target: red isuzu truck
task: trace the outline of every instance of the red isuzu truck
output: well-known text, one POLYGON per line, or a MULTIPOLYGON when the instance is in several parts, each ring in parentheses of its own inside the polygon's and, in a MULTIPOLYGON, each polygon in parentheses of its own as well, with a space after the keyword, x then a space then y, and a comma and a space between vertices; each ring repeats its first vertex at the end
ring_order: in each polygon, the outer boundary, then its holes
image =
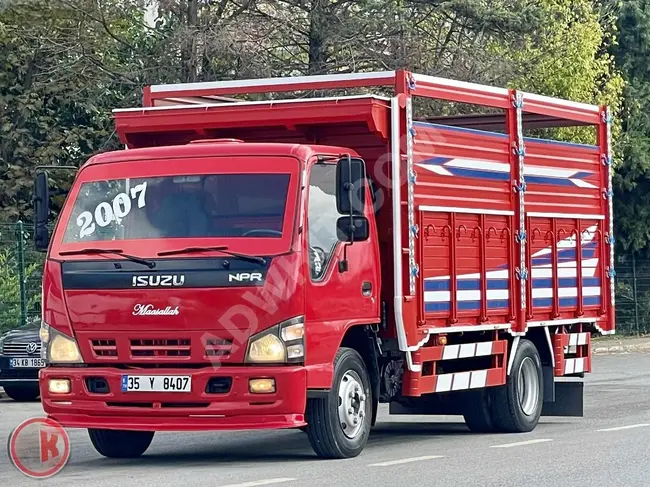
POLYGON ((380 403, 388 403, 390 414, 461 414, 473 432, 528 432, 542 417, 583 415, 583 376, 591 370, 591 335, 614 333, 614 262, 612 225, 611 122, 609 108, 401 71, 151 86, 144 89, 144 107, 114 110, 116 129, 126 148, 93 156, 78 172, 50 237, 46 224, 49 200, 47 171, 35 178, 36 244, 48 253, 44 267, 41 339, 47 366, 39 372, 42 403, 47 415, 65 427, 86 428, 97 451, 106 457, 135 457, 145 453, 156 431, 178 431, 295 428, 305 431, 317 456, 328 458, 354 457, 364 449, 380 403), (565 143, 531 137, 530 129, 586 125, 595 130, 597 145, 565 143), (425 112, 434 100, 489 107, 488 113, 445 117, 425 112), (345 96, 308 97, 316 92, 347 90, 345 96), (349 95, 360 88, 382 94, 349 95))

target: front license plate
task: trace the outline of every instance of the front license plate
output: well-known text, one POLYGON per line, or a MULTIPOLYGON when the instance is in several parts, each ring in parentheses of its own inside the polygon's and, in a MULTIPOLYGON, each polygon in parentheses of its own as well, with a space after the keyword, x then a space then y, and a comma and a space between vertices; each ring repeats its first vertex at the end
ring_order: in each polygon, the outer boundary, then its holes
POLYGON ((122 375, 121 388, 122 392, 191 392, 191 376, 142 376, 122 375))
POLYGON ((42 368, 46 366, 45 361, 39 358, 12 358, 9 362, 9 368, 42 368))

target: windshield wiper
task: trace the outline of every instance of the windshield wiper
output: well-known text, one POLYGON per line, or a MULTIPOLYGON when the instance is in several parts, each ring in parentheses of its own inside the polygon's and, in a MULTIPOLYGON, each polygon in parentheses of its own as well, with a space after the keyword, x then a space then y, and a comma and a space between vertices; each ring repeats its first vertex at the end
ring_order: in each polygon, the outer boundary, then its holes
POLYGON ((140 264, 145 265, 150 268, 154 268, 156 264, 154 261, 149 260, 126 254, 120 249, 112 249, 90 248, 86 248, 84 249, 59 252, 60 255, 82 255, 103 254, 105 253, 118 255, 126 259, 140 264))
POLYGON ((172 255, 190 253, 196 253, 206 251, 218 251, 243 260, 246 260, 264 265, 266 264, 266 260, 262 257, 249 255, 235 252, 229 251, 227 246, 219 246, 209 247, 189 247, 181 249, 158 252, 158 256, 172 255))

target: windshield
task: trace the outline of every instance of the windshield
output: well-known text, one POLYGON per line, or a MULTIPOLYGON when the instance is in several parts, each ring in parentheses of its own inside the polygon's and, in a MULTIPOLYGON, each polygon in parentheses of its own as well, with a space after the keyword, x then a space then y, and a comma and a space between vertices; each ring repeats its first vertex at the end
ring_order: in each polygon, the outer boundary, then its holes
POLYGON ((290 179, 290 174, 249 174, 194 174, 190 175, 101 180, 83 183, 76 198, 63 238, 63 243, 168 238, 234 237, 252 237, 281 238, 290 179))

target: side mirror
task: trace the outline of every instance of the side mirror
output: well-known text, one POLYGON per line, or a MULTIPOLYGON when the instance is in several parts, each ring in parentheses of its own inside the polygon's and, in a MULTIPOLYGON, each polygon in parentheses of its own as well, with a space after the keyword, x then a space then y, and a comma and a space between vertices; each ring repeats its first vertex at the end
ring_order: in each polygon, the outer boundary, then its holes
POLYGON ((336 177, 336 197, 337 211, 343 215, 363 215, 364 213, 366 190, 367 181, 366 177, 365 162, 361 159, 348 156, 339 160, 337 164, 336 177))
POLYGON ((36 250, 41 251, 46 251, 49 244, 49 234, 47 226, 49 217, 50 201, 48 176, 46 172, 42 171, 36 174, 34 184, 34 237, 36 250))
POLYGON ((337 221, 337 236, 339 241, 344 242, 355 242, 368 240, 369 236, 369 223, 367 218, 362 216, 342 216, 337 221))

